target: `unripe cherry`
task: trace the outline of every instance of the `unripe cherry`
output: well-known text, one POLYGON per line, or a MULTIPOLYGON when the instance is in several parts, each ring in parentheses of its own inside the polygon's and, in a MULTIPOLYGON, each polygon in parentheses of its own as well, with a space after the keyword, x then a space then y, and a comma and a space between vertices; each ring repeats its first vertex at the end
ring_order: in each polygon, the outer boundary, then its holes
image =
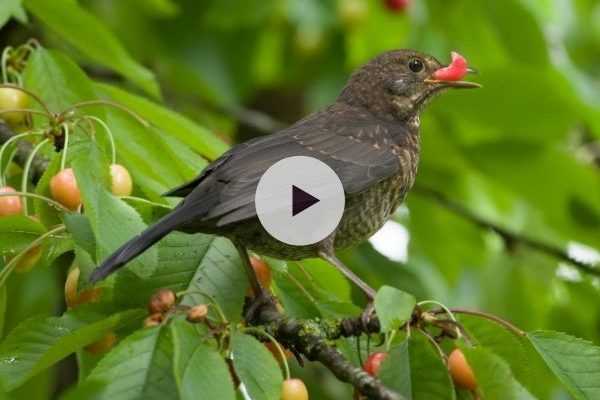
MULTIPOLYGON (((27 108, 29 101, 28 95, 19 89, 6 87, 2 87, 0 90, 0 111, 15 109, 22 109, 27 108)), ((16 126, 23 123, 27 114, 25 112, 17 111, 13 111, 15 112, 0 113, 0 120, 4 120, 8 124, 12 126, 16 126)))
MULTIPOLYGON (((22 211, 22 204, 21 200, 19 196, 0 196, 0 216, 6 216, 20 214, 22 211)), ((16 192, 16 190, 8 185, 4 187, 0 188, 0 193, 9 193, 16 192)))
POLYGON ((131 176, 128 170, 123 166, 119 164, 110 164, 111 186, 111 190, 114 195, 119 196, 130 196, 133 190, 133 185, 131 176))
POLYGON ((50 191, 53 198, 70 210, 75 210, 81 205, 81 194, 77 184, 74 172, 72 168, 66 168, 61 171, 50 180, 50 191))
POLYGON ((469 390, 475 390, 477 387, 477 382, 475 376, 462 351, 457 348, 450 353, 448 360, 448 368, 455 384, 460 387, 469 390))
POLYGON ((287 379, 283 382, 281 400, 308 400, 309 398, 308 391, 303 381, 299 379, 296 378, 292 379, 287 379))

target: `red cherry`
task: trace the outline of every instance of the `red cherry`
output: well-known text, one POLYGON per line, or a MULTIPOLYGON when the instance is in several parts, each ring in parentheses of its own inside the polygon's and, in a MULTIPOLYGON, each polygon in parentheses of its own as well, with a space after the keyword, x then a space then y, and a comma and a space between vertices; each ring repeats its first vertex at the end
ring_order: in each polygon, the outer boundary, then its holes
POLYGON ((433 75, 434 79, 445 81, 457 81, 463 78, 467 74, 468 70, 468 65, 466 60, 463 56, 456 52, 451 53, 452 60, 451 64, 446 67, 436 70, 433 75))
POLYGON ((385 0, 385 4, 388 10, 399 13, 405 11, 410 5, 410 0, 385 0))
POLYGON ((377 352, 371 354, 363 364, 363 370, 369 374, 376 377, 380 369, 381 365, 388 355, 388 353, 382 352, 377 352))
MULTIPOLYGON (((20 214, 22 210, 22 204, 21 200, 19 196, 0 196, 0 216, 6 216, 20 214)), ((0 188, 0 193, 9 193, 16 192, 16 190, 8 185, 4 187, 0 188)))

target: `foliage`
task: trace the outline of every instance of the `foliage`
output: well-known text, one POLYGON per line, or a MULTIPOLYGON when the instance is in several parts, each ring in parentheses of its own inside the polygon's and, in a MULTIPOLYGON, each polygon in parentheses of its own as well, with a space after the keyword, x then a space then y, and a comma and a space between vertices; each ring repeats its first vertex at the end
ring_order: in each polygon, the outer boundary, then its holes
MULTIPOLYGON (((458 50, 481 72, 475 79, 485 87, 476 93, 452 93, 432 102, 422 119, 422 157, 416 188, 395 217, 409 237, 406 262, 394 260, 374 241, 344 252, 340 258, 379 292, 374 305, 382 326, 382 347, 389 353, 378 378, 409 399, 463 399, 472 395, 454 386, 445 366, 445 354, 457 346, 464 350, 485 399, 598 398, 600 363, 600 287, 597 268, 583 269, 565 261, 600 261, 600 68, 600 4, 593 0, 550 1, 508 0, 503 2, 415 0, 405 12, 392 12, 379 0, 275 0, 229 1, 118 0, 5 0, 0 3, 0 46, 7 49, 6 83, 20 85, 42 101, 30 98, 31 117, 28 124, 10 127, 17 133, 37 131, 23 140, 35 146, 47 137, 38 154, 50 162, 35 185, 22 162, 6 161, 16 146, 7 145, 0 167, 7 184, 38 197, 27 197, 28 215, 0 217, 0 398, 18 399, 81 398, 240 398, 242 391, 255 400, 277 399, 284 373, 261 342, 268 338, 243 326, 242 313, 248 283, 234 247, 225 239, 203 234, 172 233, 123 270, 92 289, 87 276, 100 261, 175 205, 160 194, 189 180, 233 143, 265 132, 280 122, 289 123, 335 99, 350 72, 373 56, 390 48, 418 48, 447 62, 450 50, 458 50), (74 168, 84 210, 68 211, 48 202, 51 178, 63 167, 74 168), (165 316, 157 326, 142 328, 143 309, 154 290, 165 287, 178 292, 179 308, 165 316), (110 192, 109 164, 118 162, 131 172, 135 188, 131 196, 117 197, 110 192), (94 301, 66 310, 63 286, 70 267, 82 270, 75 292, 94 301), (185 308, 200 303, 210 304, 209 325, 185 322, 185 308), (38 245, 43 253, 37 267, 19 275, 19 259, 38 245), (119 343, 99 355, 89 349, 109 333, 115 333, 119 343), (79 379, 64 389, 68 368, 76 368, 79 379), (461 314, 461 308, 486 310, 485 317, 461 314), (427 299, 439 301, 456 312, 451 314, 427 299), (59 143, 68 128, 68 147, 59 143)), ((320 260, 289 262, 266 259, 274 274, 272 291, 289 317, 329 319, 356 317, 364 305, 364 298, 335 270, 320 260)), ((292 374, 304 378, 313 399, 350 398, 350 388, 309 362, 302 369, 291 359, 292 374)), ((350 339, 336 339, 336 347, 358 367, 375 342, 361 338, 358 352, 350 339)))

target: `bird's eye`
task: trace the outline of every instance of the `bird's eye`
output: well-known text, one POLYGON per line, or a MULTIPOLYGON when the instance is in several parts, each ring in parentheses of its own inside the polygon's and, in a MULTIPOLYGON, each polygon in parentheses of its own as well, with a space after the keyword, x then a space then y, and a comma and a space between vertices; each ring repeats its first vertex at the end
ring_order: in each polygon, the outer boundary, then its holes
POLYGON ((408 65, 411 71, 417 73, 422 71, 424 67, 423 62, 420 60, 416 58, 414 58, 409 61, 408 65))

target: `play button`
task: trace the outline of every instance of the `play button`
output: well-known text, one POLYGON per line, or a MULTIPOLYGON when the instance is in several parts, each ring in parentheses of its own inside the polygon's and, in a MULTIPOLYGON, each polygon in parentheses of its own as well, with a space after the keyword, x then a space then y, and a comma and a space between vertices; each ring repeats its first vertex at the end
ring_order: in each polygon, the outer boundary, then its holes
POLYGON ((281 242, 293 245, 308 245, 316 243, 328 237, 336 228, 342 217, 344 210, 345 197, 342 184, 336 173, 325 163, 313 157, 299 156, 293 156, 281 160, 269 167, 260 179, 255 194, 255 203, 257 214, 262 225, 269 234, 281 242))
POLYGON ((292 185, 292 216, 294 216, 310 207, 320 201, 315 197, 294 185, 292 185))

